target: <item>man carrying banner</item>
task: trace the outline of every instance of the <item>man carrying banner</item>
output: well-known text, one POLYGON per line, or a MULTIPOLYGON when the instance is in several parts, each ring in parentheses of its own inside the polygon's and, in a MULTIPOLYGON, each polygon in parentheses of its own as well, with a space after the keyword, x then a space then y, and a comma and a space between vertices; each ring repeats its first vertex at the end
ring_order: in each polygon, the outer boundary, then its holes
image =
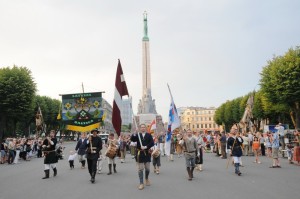
POLYGON ((97 133, 99 132, 98 129, 94 129, 90 132, 93 134, 89 136, 87 144, 87 158, 88 168, 91 178, 90 182, 91 181, 93 184, 95 181, 95 177, 97 169, 97 161, 99 157, 99 153, 102 148, 102 141, 100 137, 98 137, 97 133))
POLYGON ((143 172, 145 169, 145 184, 146 186, 150 186, 149 176, 150 170, 151 155, 148 150, 155 145, 152 136, 148 133, 146 131, 146 125, 141 123, 140 128, 141 133, 133 133, 131 137, 131 141, 133 142, 137 142, 137 149, 136 160, 138 167, 138 173, 139 179, 140 185, 139 183, 138 189, 140 190, 144 189, 144 183, 143 176, 144 178, 143 172))

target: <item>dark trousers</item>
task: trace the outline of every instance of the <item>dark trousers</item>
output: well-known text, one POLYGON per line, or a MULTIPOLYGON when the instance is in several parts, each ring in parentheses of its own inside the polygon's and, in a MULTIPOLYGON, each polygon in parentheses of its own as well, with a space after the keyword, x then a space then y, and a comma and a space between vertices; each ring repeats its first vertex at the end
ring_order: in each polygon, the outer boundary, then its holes
POLYGON ((70 168, 74 168, 74 160, 69 160, 70 168))
POLYGON ((9 150, 8 159, 8 164, 12 164, 14 160, 15 156, 14 150, 9 150))
POLYGON ((20 153, 20 157, 24 160, 26 160, 27 152, 25 151, 21 151, 20 153))
POLYGON ((199 162, 196 164, 203 164, 203 150, 202 146, 199 150, 200 155, 199 156, 199 162))
POLYGON ((261 147, 262 156, 265 156, 265 146, 262 142, 261 147))
POLYGON ((37 152, 37 156, 38 158, 42 157, 42 150, 38 149, 37 152))
POLYGON ((224 142, 225 143, 221 142, 221 151, 223 158, 227 158, 226 151, 226 143, 224 142))
POLYGON ((99 159, 87 159, 88 169, 88 170, 91 175, 96 173, 97 169, 97 160, 99 159))

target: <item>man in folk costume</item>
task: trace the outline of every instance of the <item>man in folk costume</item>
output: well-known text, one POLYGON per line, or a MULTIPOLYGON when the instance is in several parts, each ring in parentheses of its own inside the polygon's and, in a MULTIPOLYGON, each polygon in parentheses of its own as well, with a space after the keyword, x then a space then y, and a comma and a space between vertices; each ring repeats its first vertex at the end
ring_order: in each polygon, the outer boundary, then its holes
POLYGON ((86 138, 86 133, 84 132, 85 133, 81 133, 81 138, 79 139, 75 148, 75 151, 77 151, 78 157, 78 159, 81 164, 81 168, 84 169, 85 167, 85 161, 86 163, 85 156, 87 148, 87 144, 88 140, 86 138))
POLYGON ((133 133, 131 137, 131 141, 136 142, 137 142, 137 147, 136 160, 138 167, 138 171, 139 181, 140 183, 138 189, 140 190, 144 189, 144 182, 143 178, 144 178, 143 172, 145 169, 145 181, 146 186, 150 186, 149 176, 150 170, 151 154, 149 153, 149 149, 154 146, 154 143, 153 138, 150 134, 146 132, 146 125, 141 123, 140 128, 141 133, 133 133))
POLYGON ((112 173, 112 165, 113 167, 114 173, 117 173, 116 166, 115 158, 117 155, 117 151, 119 147, 118 142, 118 140, 114 138, 114 133, 110 133, 108 137, 107 146, 105 146, 109 149, 114 149, 110 151, 114 151, 115 154, 110 154, 114 156, 107 156, 108 158, 108 163, 109 173, 108 171, 107 175, 111 175, 112 173))
POLYGON ((44 168, 45 175, 46 176, 41 179, 45 179, 49 178, 50 171, 50 167, 53 169, 54 175, 53 174, 54 178, 57 174, 57 171, 56 164, 58 161, 57 157, 56 156, 55 148, 57 143, 57 139, 55 137, 55 131, 53 130, 50 131, 50 136, 47 136, 45 140, 43 142, 42 147, 44 154, 44 162, 45 170, 44 168))
POLYGON ((186 162, 186 167, 188 175, 188 180, 190 180, 191 181, 193 177, 193 172, 195 167, 195 163, 196 153, 198 146, 196 140, 193 136, 193 134, 191 130, 189 128, 187 131, 187 135, 184 136, 183 140, 181 140, 179 144, 180 144, 183 146, 184 150, 184 154, 186 162))
POLYGON ((178 134, 177 135, 177 139, 176 148, 176 152, 178 156, 178 158, 180 158, 182 154, 183 149, 181 145, 179 143, 181 139, 182 141, 183 137, 181 133, 180 133, 178 134))
POLYGON ((95 177, 97 169, 97 161, 99 157, 99 153, 102 148, 102 141, 100 137, 98 137, 97 133, 99 132, 98 129, 94 129, 90 132, 93 134, 89 136, 87 144, 87 152, 86 156, 87 158, 88 170, 91 177, 91 180, 90 180, 93 184, 95 181, 95 177))
POLYGON ((236 126, 234 126, 233 128, 232 126, 231 132, 232 136, 228 138, 227 144, 230 151, 230 153, 233 158, 235 168, 235 172, 239 177, 241 174, 239 168, 241 164, 242 148, 243 141, 242 137, 238 136, 237 135, 238 130, 236 126))
POLYGON ((197 144, 198 148, 197 146, 196 156, 197 156, 195 160, 196 168, 196 170, 202 171, 203 159, 203 149, 204 149, 206 145, 204 141, 203 140, 203 133, 201 136, 199 132, 198 131, 195 135, 195 137, 197 144))
POLYGON ((159 172, 160 165, 161 167, 160 155, 160 151, 159 144, 157 139, 158 138, 154 139, 154 145, 151 149, 152 151, 151 155, 153 159, 152 160, 154 169, 154 173, 159 174, 160 170, 159 172))

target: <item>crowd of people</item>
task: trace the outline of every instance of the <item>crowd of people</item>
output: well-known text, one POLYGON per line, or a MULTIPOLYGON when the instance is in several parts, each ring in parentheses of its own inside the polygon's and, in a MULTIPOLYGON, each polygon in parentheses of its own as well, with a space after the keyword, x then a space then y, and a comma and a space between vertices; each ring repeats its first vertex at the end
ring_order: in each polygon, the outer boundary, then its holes
MULTIPOLYGON (((262 164, 260 156, 266 156, 272 159, 271 168, 281 168, 279 160, 279 149, 281 146, 281 152, 286 153, 290 164, 299 164, 300 160, 300 132, 296 130, 294 133, 294 140, 288 140, 282 139, 280 125, 276 125, 277 131, 264 133, 258 132, 254 133, 250 132, 240 134, 239 129, 233 127, 229 133, 221 132, 194 132, 189 129, 181 131, 174 131, 171 136, 163 132, 150 134, 146 130, 146 126, 142 123, 138 132, 117 136, 113 133, 109 134, 108 139, 103 142, 98 135, 99 131, 95 129, 91 131, 90 136, 86 133, 82 133, 73 151, 71 150, 68 158, 70 169, 74 169, 74 163, 77 156, 81 168, 84 169, 87 161, 88 171, 91 177, 90 181, 94 184, 96 174, 102 172, 102 165, 106 159, 108 166, 108 171, 107 175, 117 174, 117 163, 116 158, 120 158, 120 163, 124 163, 128 152, 136 160, 138 171, 139 182, 138 189, 144 189, 144 185, 150 186, 149 176, 152 162, 153 168, 153 172, 158 175, 161 171, 161 157, 166 156, 167 160, 172 162, 176 153, 178 159, 184 156, 188 180, 191 181, 194 177, 194 170, 203 171, 204 153, 214 153, 216 156, 227 160, 227 165, 233 163, 236 175, 241 176, 240 167, 243 167, 242 156, 253 156, 253 163, 262 164), (102 147, 106 147, 106 152, 102 152, 102 147)), ((44 168, 45 176, 41 179, 46 179, 50 177, 50 171, 52 168, 54 178, 57 174, 57 169, 56 164, 58 160, 58 152, 63 150, 61 144, 55 136, 55 131, 51 131, 49 135, 45 138, 33 138, 29 139, 23 138, 5 138, 1 144, 1 163, 16 164, 21 160, 28 161, 33 157, 39 158, 44 157, 44 168)))
MULTIPOLYGON (((44 157, 44 155, 42 151, 43 138, 42 137, 32 138, 22 138, 12 137, 8 137, 3 139, 2 138, 1 145, 0 164, 10 164, 8 165, 18 164, 22 161, 29 161, 34 157, 40 158, 44 157)), ((60 143, 57 149, 59 157, 62 158, 62 154, 63 148, 60 143)))

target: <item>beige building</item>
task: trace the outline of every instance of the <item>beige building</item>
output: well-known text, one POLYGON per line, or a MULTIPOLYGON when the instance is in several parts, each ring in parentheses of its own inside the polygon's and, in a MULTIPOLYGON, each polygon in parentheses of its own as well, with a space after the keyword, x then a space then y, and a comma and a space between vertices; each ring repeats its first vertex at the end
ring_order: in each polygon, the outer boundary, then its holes
POLYGON ((194 131, 203 131, 207 130, 208 131, 217 131, 219 130, 219 126, 215 123, 214 119, 214 115, 216 110, 216 108, 212 107, 207 108, 201 107, 182 107, 178 109, 179 116, 181 120, 181 127, 184 129, 190 129, 194 131))

